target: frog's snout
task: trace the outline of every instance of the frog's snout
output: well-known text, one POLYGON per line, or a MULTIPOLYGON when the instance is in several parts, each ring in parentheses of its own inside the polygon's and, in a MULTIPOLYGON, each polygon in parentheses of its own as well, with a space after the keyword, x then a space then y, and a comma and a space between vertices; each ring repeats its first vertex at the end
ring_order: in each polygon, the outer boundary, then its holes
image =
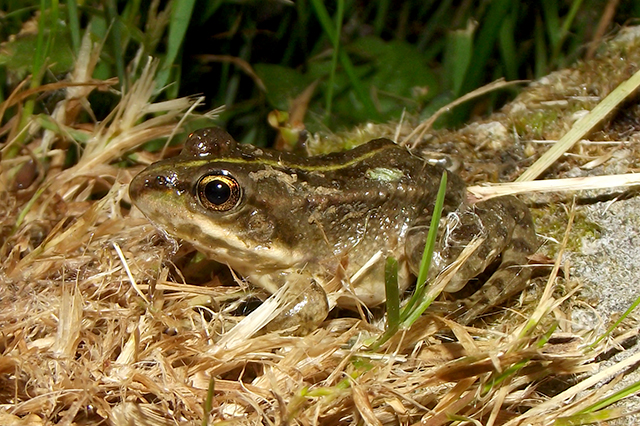
POLYGON ((174 170, 157 171, 146 169, 134 177, 129 186, 129 194, 134 204, 143 197, 150 195, 155 195, 173 193, 181 194, 188 190, 188 184, 180 180, 177 174, 174 170))
POLYGON ((144 171, 135 176, 132 180, 129 185, 129 194, 132 201, 136 203, 146 191, 153 190, 154 187, 157 186, 154 182, 155 178, 144 171))

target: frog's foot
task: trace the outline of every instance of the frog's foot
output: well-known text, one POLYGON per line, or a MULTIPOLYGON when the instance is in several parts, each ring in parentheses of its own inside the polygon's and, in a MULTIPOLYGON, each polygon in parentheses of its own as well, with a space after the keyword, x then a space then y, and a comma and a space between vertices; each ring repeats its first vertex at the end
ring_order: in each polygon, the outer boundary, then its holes
POLYGON ((500 263, 496 270, 476 292, 468 297, 462 299, 457 302, 462 309, 463 313, 457 317, 457 321, 462 324, 470 323, 496 306, 503 303, 510 298, 519 293, 525 288, 531 275, 531 269, 528 265, 528 257, 538 249, 538 243, 530 213, 523 204, 514 198, 502 203, 500 198, 495 200, 500 206, 492 206, 492 210, 496 213, 494 225, 503 223, 505 217, 512 221, 513 230, 504 249, 501 254, 500 263))
POLYGON ((279 314, 264 327, 267 332, 289 329, 294 329, 293 334, 298 335, 304 335, 308 334, 317 328, 327 317, 329 309, 326 293, 315 279, 299 274, 292 274, 291 279, 283 296, 285 305, 281 313, 279 314))
MULTIPOLYGON (((468 282, 482 273, 497 260, 506 248, 516 226, 513 218, 502 208, 502 204, 496 200, 490 200, 479 204, 452 212, 441 223, 428 278, 430 283, 460 256, 465 247, 476 237, 484 239, 480 245, 458 269, 456 274, 447 285, 444 291, 448 293, 455 293, 464 288, 468 282)), ((429 226, 416 226, 408 231, 406 242, 405 251, 408 255, 412 272, 417 276, 426 239, 429 230, 429 226)))
MULTIPOLYGON (((526 264, 526 259, 514 260, 516 259, 508 260, 504 259, 494 274, 472 295, 456 302, 459 307, 458 312, 462 312, 455 320, 461 324, 469 324, 487 312, 521 292, 526 286, 528 281, 531 276, 531 269, 526 264)), ((502 255, 505 258, 511 255, 506 252, 502 255)))
MULTIPOLYGON (((449 305, 449 312, 463 312, 458 318, 461 323, 468 323, 498 304, 524 289, 530 276, 530 271, 526 266, 528 262, 528 256, 536 250, 538 245, 531 216, 526 206, 514 197, 502 197, 476 204, 475 206, 461 209, 448 215, 437 242, 429 275, 429 282, 455 261, 467 245, 477 236, 483 238, 483 242, 459 268, 455 275, 447 285, 443 292, 464 294, 460 300, 449 305), (483 284, 478 278, 493 269, 497 262, 499 265, 483 284), (468 282, 478 289, 472 294, 468 282)), ((411 230, 407 238, 407 253, 413 254, 411 269, 415 274, 419 263, 418 253, 422 257, 422 251, 415 248, 426 240, 427 227, 417 227, 411 230)))

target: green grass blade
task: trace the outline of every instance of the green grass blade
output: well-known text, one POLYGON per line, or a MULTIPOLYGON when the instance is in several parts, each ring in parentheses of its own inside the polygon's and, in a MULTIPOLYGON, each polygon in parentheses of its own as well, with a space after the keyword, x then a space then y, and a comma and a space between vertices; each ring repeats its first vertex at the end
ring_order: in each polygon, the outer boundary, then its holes
POLYGON ((59 16, 59 0, 51 0, 51 5, 50 10, 51 16, 48 24, 49 36, 47 39, 47 43, 46 48, 44 53, 43 51, 44 59, 43 63, 45 63, 51 51, 55 39, 58 34, 59 16))
POLYGON ((512 13, 506 17, 501 27, 499 37, 499 42, 501 61, 504 66, 506 79, 509 80, 514 80, 518 79, 518 51, 516 47, 516 42, 514 37, 515 33, 516 19, 516 13, 512 13))
POLYGON ((568 13, 563 22, 562 27, 560 34, 560 45, 569 33, 572 24, 582 4, 582 0, 574 0, 572 3, 571 8, 568 13))
POLYGON ((445 198, 447 181, 447 172, 445 171, 442 175, 433 214, 430 225, 430 230, 423 255, 419 272, 417 288, 422 289, 424 288, 434 249, 437 236, 437 229, 439 225, 445 198), (431 233, 431 229, 435 230, 431 233))
POLYGON ((410 310, 406 310, 406 309, 402 311, 401 322, 402 327, 406 328, 411 326, 426 310, 433 302, 437 296, 423 296, 419 299, 415 299, 419 302, 417 306, 410 310))
POLYGON ((318 19, 325 33, 329 38, 331 43, 335 46, 339 42, 336 39, 336 33, 333 28, 333 24, 329 14, 324 4, 321 0, 311 0, 312 5, 315 11, 317 19, 318 19))
POLYGON ((387 328, 393 328, 397 330, 399 324, 400 314, 399 302, 398 271, 398 263, 396 259, 392 257, 388 257, 385 266, 385 290, 387 314, 387 328))
POLYGON ((483 76, 486 71, 487 65, 495 46, 495 42, 498 37, 500 29, 505 18, 511 9, 512 5, 511 0, 496 0, 489 3, 489 9, 480 29, 474 45, 474 54, 471 63, 474 65, 470 68, 461 91, 461 95, 467 93, 478 87, 482 81, 483 76))
POLYGON ((358 98, 362 104, 369 117, 374 120, 380 119, 380 115, 373 103, 370 97, 358 76, 347 54, 343 50, 339 52, 340 61, 347 76, 358 98))
POLYGON ((564 42, 569 33, 571 25, 573 22, 579 9, 582 4, 582 0, 574 0, 569 11, 562 24, 561 29, 558 34, 558 38, 557 42, 555 46, 553 46, 553 51, 551 61, 553 65, 557 67, 565 64, 558 63, 562 61, 560 61, 561 49, 564 42))
POLYGON ((19 229, 27 214, 31 209, 34 205, 37 200, 44 192, 47 188, 47 185, 43 185, 37 190, 21 211, 16 220, 16 222, 12 229, 11 234, 14 234, 19 229))
POLYGON ((338 9, 336 15, 336 34, 333 40, 333 47, 331 67, 326 96, 326 118, 330 117, 332 109, 333 96, 335 84, 335 77, 338 60, 338 54, 340 50, 340 36, 342 28, 342 24, 344 13, 344 0, 338 0, 338 9))
MULTIPOLYGON (((490 391, 492 387, 497 385, 509 378, 515 376, 515 374, 527 365, 531 358, 527 357, 504 369, 501 372, 494 374, 494 378, 490 380, 483 386, 482 395, 486 395, 490 391)), ((559 323, 554 322, 539 339, 536 343, 536 347, 543 348, 557 328, 559 323)), ((522 338, 523 344, 525 344, 526 340, 522 338)), ((515 347, 511 349, 516 350, 515 347)))
POLYGON ((78 53, 80 48, 81 36, 80 34, 79 13, 77 2, 76 0, 69 0, 66 2, 67 10, 67 14, 69 22, 69 27, 72 43, 74 53, 78 53))
MULTIPOLYGON (((0 67, 0 81, 6 81, 7 76, 6 69, 5 67, 0 67)), ((3 88, 1 84, 0 86, 0 103, 5 102, 6 98, 4 91, 4 86, 3 88)))
POLYGON ((534 73, 536 78, 539 78, 543 76, 548 68, 548 64, 547 60, 548 56, 548 51, 544 35, 543 23, 540 17, 537 17, 534 32, 535 57, 534 68, 534 73))
POLYGON ((116 65, 116 70, 120 85, 120 87, 126 89, 127 85, 127 81, 125 72, 124 55, 125 46, 122 45, 122 35, 119 17, 115 0, 107 0, 106 7, 107 16, 111 26, 111 38, 110 36, 113 57, 116 65))
POLYGON ((58 18, 59 14, 58 1, 52 0, 50 3, 45 0, 41 0, 40 5, 40 16, 38 22, 38 32, 36 42, 36 50, 33 59, 32 77, 30 85, 30 88, 35 88, 40 86, 41 81, 46 69, 46 62, 54 39, 57 33, 58 18))
POLYGON ((388 16, 388 11, 390 4, 390 0, 381 0, 377 2, 376 14, 373 22, 374 30, 376 35, 380 36, 386 25, 386 20, 388 16))
POLYGON ((49 14, 47 12, 47 0, 40 0, 40 14, 38 22, 38 32, 36 42, 36 50, 33 57, 32 74, 32 79, 30 85, 31 88, 39 87, 40 79, 42 75, 42 70, 46 57, 45 34, 48 23, 46 18, 49 14))
POLYGON ((444 76, 447 81, 447 87, 450 87, 455 97, 461 96, 460 92, 472 58, 473 52, 473 43, 474 25, 470 25, 463 29, 449 32, 446 37, 446 42, 444 56, 444 65, 445 71, 444 76))
POLYGON ((491 379, 487 381, 482 388, 481 395, 485 396, 492 388, 500 384, 506 380, 516 375, 516 373, 526 366, 530 359, 526 358, 506 368, 491 379))
MULTIPOLYGON (((118 21, 123 29, 126 37, 125 45, 126 45, 130 37, 137 41, 145 37, 133 35, 138 31, 138 26, 140 23, 140 18, 141 0, 128 0, 123 9, 121 9, 118 17, 118 21)), ((148 56, 156 53, 147 47, 143 41, 144 55, 148 56)), ((148 13, 155 13, 150 9, 148 13)), ((151 16, 147 16, 147 20, 151 19, 151 16)))
POLYGON ((626 311, 622 314, 618 320, 614 322, 614 324, 609 327, 606 332, 599 336, 590 346, 590 348, 595 348, 602 340, 608 336, 618 327, 620 323, 628 317, 631 313, 633 311, 640 305, 640 297, 638 297, 626 311))
POLYGON ((452 0, 444 0, 439 3, 438 7, 434 13, 428 16, 428 20, 421 34, 417 43, 417 48, 422 51, 435 44, 437 44, 437 40, 433 40, 434 35, 436 34, 443 22, 447 22, 450 18, 449 14, 451 10, 451 6, 452 0))
POLYGON ((75 141, 81 143, 86 143, 90 139, 90 135, 86 131, 78 130, 68 127, 61 128, 59 122, 53 119, 50 115, 44 114, 40 114, 36 116, 35 115, 35 119, 40 126, 44 129, 49 130, 58 134, 62 134, 69 135, 75 141))
POLYGON ((616 403, 625 398, 640 392, 640 382, 636 382, 614 393, 602 400, 592 405, 587 407, 578 413, 581 414, 592 413, 601 410, 606 407, 612 404, 616 403))
POLYGON ((446 190, 447 178, 447 172, 445 171, 442 176, 431 221, 429 230, 422 257, 415 290, 407 305, 403 309, 400 315, 401 321, 404 322, 410 317, 413 309, 416 305, 423 297, 425 290, 427 277, 434 251, 438 228, 442 212, 446 190))
POLYGON ((398 331, 400 323, 400 299, 398 283, 398 264, 396 259, 392 257, 387 257, 385 265, 385 289, 387 316, 387 325, 385 331, 368 349, 372 351, 375 351, 393 336, 398 331))
POLYGON ((560 37, 560 23, 558 5, 557 0, 543 0, 542 5, 547 36, 553 51, 559 43, 560 37))
POLYGON ((226 0, 212 0, 207 2, 202 11, 199 8, 199 17, 202 22, 204 22, 211 18, 216 12, 223 4, 226 0))
MULTIPOLYGON (((178 56, 186 34, 189 24, 191 20, 195 2, 195 0, 181 0, 173 3, 171 17, 169 25, 169 31, 167 45, 167 52, 157 78, 158 89, 166 85, 170 77, 171 70, 178 56)), ((177 95, 177 86, 174 90, 177 95)))
POLYGON ((215 395, 215 377, 211 377, 209 383, 206 398, 204 402, 204 415, 202 421, 202 426, 207 426, 209 423, 209 418, 211 414, 213 407, 213 399, 215 395))
POLYGON ((576 426, 600 424, 607 424, 606 422, 622 417, 626 415, 620 407, 592 413, 581 414, 565 417, 561 417, 555 420, 553 424, 555 426, 576 426))
MULTIPOLYGON (((376 109, 370 97, 361 82, 348 56, 344 50, 340 50, 338 56, 341 64, 351 84, 356 95, 369 117, 373 119, 379 119, 380 115, 376 109)), ((337 32, 334 28, 333 23, 322 1, 320 0, 311 0, 312 5, 316 13, 316 15, 325 33, 334 47, 340 42, 337 38, 337 32)))
MULTIPOLYGON (((59 9, 57 0, 52 0, 50 3, 46 0, 40 0, 40 15, 38 21, 38 32, 36 40, 36 47, 33 58, 30 88, 34 89, 40 86, 43 77, 46 70, 47 58, 57 32, 58 18, 59 9)), ((27 132, 22 131, 29 123, 35 107, 35 101, 33 97, 26 101, 22 110, 18 127, 19 128, 17 139, 6 152, 4 158, 13 158, 19 153, 24 141, 27 136, 27 132)))

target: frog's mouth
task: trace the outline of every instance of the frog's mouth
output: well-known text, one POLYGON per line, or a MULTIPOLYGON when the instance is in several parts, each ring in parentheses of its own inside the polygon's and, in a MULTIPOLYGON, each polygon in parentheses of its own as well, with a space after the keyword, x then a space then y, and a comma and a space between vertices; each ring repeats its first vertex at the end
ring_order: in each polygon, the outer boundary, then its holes
POLYGON ((289 249, 280 245, 275 241, 259 244, 253 244, 251 238, 239 230, 233 228, 233 224, 218 224, 206 217, 191 213, 184 205, 178 206, 174 209, 168 209, 165 203, 154 203, 150 200, 145 200, 144 209, 140 209, 147 218, 160 230, 164 233, 188 242, 208 257, 220 263, 226 264, 241 273, 248 271, 259 269, 279 270, 292 268, 305 262, 289 249), (174 210, 178 210, 181 214, 170 213, 174 210))

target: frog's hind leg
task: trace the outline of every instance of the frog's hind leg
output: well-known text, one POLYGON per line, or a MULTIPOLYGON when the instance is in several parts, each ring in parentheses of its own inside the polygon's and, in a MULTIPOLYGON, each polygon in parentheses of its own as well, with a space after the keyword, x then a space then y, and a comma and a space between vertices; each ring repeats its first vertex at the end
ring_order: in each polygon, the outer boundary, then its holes
POLYGON ((463 324, 468 324, 498 305, 524 290, 531 275, 531 269, 528 265, 528 257, 538 249, 538 243, 530 213, 524 205, 513 197, 513 202, 503 204, 502 213, 515 220, 515 225, 509 242, 502 253, 499 266, 483 285, 472 295, 458 301, 464 311, 455 321, 463 324))
MULTIPOLYGON (((460 209, 448 215, 443 224, 443 228, 438 239, 428 278, 430 282, 457 259, 467 245, 477 236, 483 238, 483 242, 479 246, 460 267, 443 291, 459 299, 453 302, 439 302, 433 307, 440 312, 445 311, 456 317, 458 322, 467 324, 491 309, 524 289, 531 273, 527 265, 529 256, 536 251, 538 244, 530 212, 524 204, 515 198, 507 196, 485 201, 470 207, 460 209), (495 272, 486 271, 496 265, 495 272), (482 279, 486 274, 491 274, 487 280, 482 279)), ((416 226, 408 231, 405 250, 408 255, 412 272, 417 275, 424 244, 429 228, 425 226, 416 226)))

